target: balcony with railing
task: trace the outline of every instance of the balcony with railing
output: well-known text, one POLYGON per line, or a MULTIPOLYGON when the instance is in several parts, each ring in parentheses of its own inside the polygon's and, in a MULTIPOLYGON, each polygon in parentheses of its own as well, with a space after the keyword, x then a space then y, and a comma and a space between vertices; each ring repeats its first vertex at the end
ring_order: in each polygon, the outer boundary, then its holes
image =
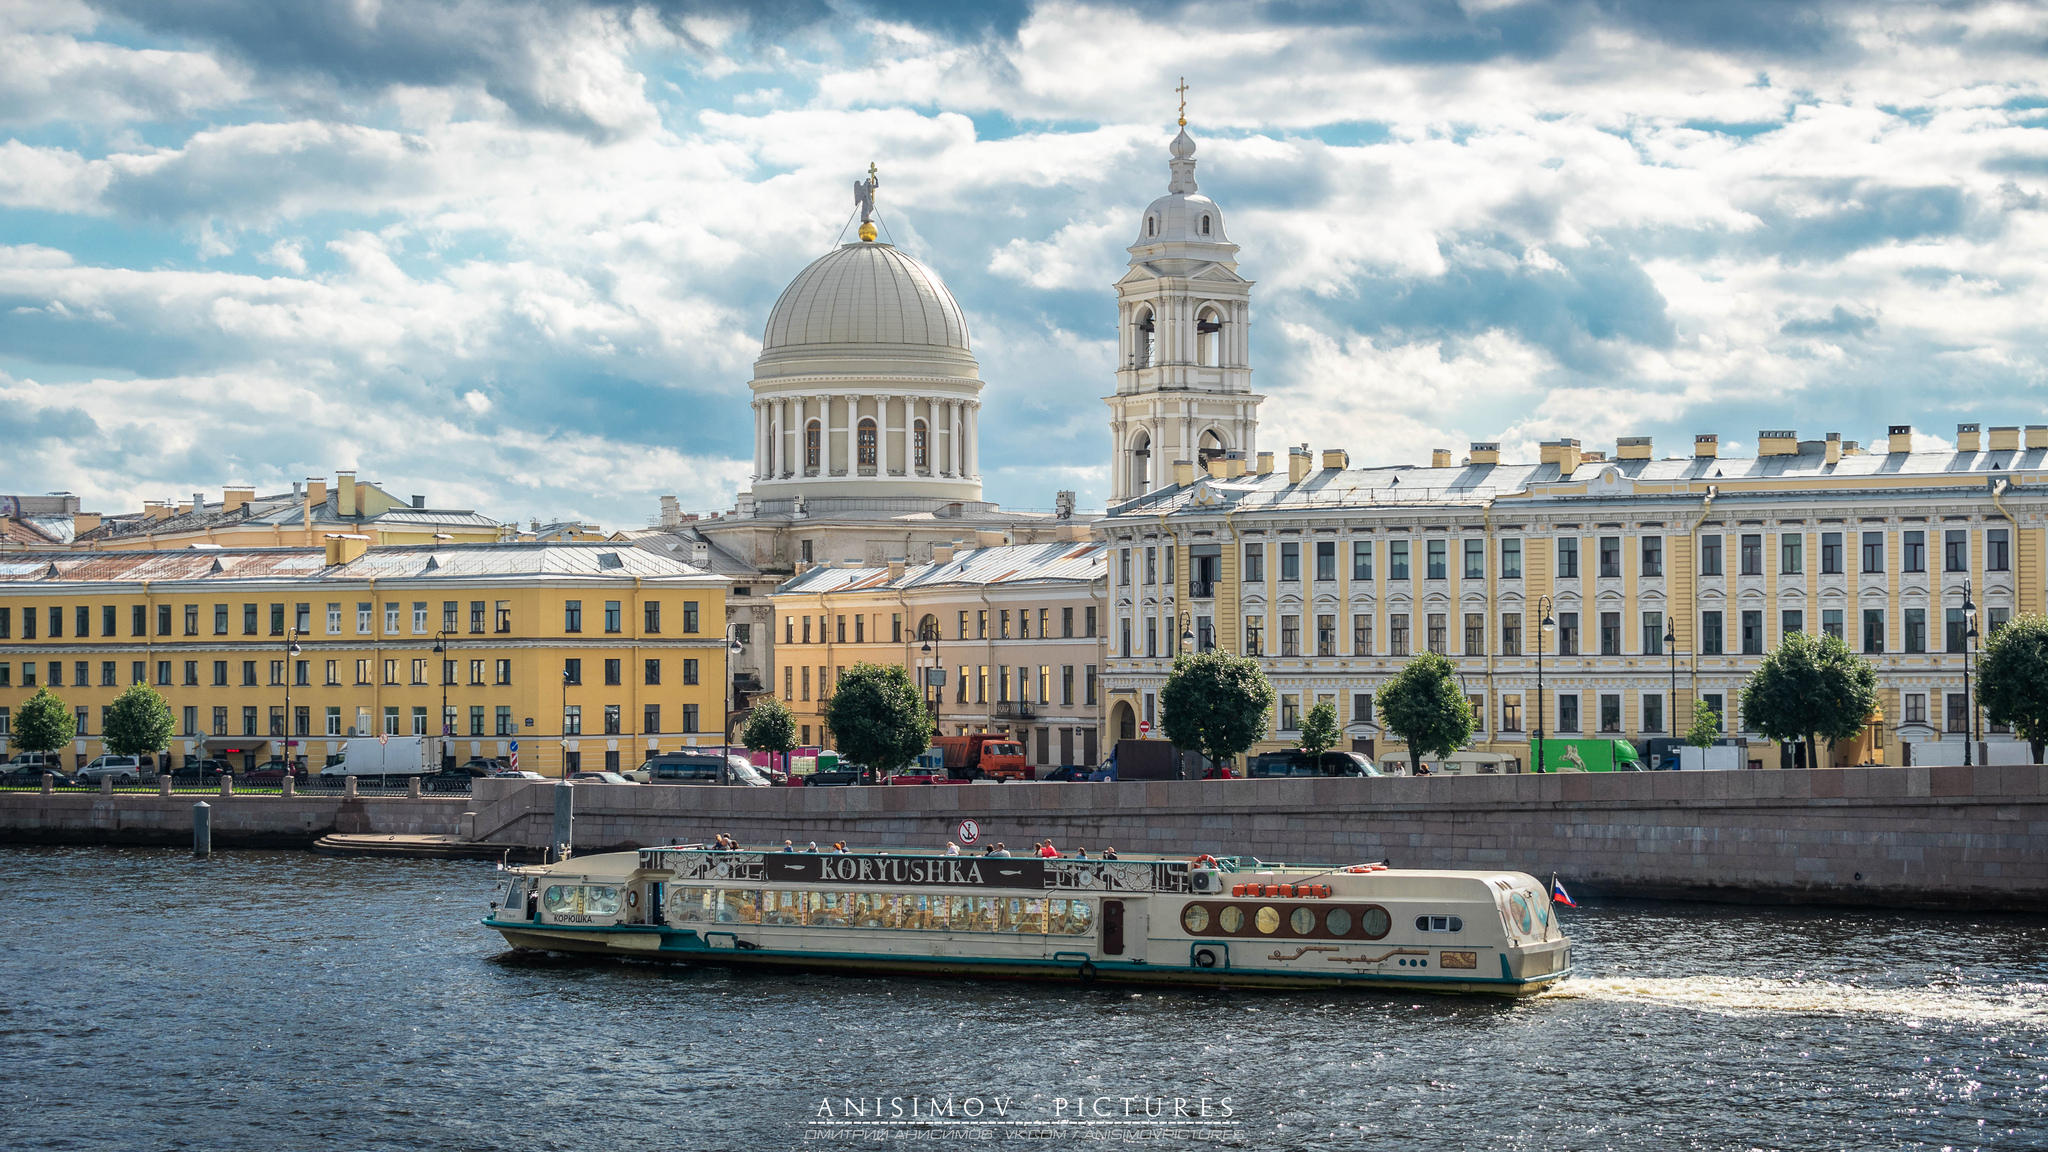
POLYGON ((1189 594, 1192 599, 1199 600, 1213 599, 1215 595, 1215 585, 1213 581, 1197 580, 1191 580, 1189 587, 1189 594))
POLYGON ((994 705, 994 717, 1004 719, 1030 719, 1035 715, 1032 704, 1024 701, 1015 702, 999 702, 994 705))

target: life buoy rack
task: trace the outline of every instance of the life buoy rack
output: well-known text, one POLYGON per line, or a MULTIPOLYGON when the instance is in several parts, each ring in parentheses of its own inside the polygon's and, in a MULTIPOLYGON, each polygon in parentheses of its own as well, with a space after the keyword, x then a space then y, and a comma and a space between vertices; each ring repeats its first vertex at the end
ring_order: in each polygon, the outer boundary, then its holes
POLYGON ((1361 874, 1387 870, 1387 866, 1383 863, 1372 863, 1368 864, 1356 865, 1345 869, 1346 873, 1361 874))
POLYGON ((1192 867, 1220 868, 1221 864, 1213 855, 1204 854, 1195 858, 1191 863, 1192 867))

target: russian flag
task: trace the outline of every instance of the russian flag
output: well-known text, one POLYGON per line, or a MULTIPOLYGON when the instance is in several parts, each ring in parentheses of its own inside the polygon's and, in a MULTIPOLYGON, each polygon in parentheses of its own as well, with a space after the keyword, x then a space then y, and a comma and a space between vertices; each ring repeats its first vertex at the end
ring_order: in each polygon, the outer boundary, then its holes
POLYGON ((1571 898, 1561 883, 1553 876, 1551 896, 1553 902, 1577 909, 1578 905, 1571 898))

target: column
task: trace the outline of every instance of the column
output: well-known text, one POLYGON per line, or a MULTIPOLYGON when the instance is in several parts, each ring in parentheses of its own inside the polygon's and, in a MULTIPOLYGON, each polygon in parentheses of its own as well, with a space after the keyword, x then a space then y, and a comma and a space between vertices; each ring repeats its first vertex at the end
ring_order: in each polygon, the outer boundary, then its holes
POLYGON ((966 415, 966 455, 969 467, 968 476, 979 477, 978 438, 978 410, 980 406, 979 401, 971 401, 968 405, 966 415))
POLYGON ((963 474, 959 455, 960 449, 959 425, 960 419, 958 400, 948 400, 946 404, 947 422, 947 455, 948 475, 957 479, 963 474))
POLYGON ((753 480, 758 481, 765 477, 766 436, 767 416, 765 403, 757 399, 752 404, 754 423, 754 457, 753 480))
POLYGON ((791 455, 793 475, 802 476, 807 466, 808 398, 800 396, 791 401, 794 408, 794 450, 791 455))
POLYGON ((856 395, 849 395, 844 398, 847 411, 845 430, 846 476, 853 477, 858 476, 856 433, 860 396, 856 395))

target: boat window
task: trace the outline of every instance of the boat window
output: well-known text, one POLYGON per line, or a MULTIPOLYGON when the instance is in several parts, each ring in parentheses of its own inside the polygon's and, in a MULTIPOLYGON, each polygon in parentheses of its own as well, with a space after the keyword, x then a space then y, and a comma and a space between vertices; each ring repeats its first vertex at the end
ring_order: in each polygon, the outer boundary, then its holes
POLYGON ((1184 908, 1182 919, 1184 927, 1189 934, 1201 934, 1208 928, 1210 918, 1207 910, 1199 905, 1190 905, 1184 908))
POLYGON ((671 919, 677 922, 705 922, 715 919, 715 894, 713 889, 700 887, 677 887, 670 890, 671 919))
POLYGON ((803 904, 804 893, 797 891, 771 891, 763 892, 761 905, 762 923, 770 925, 800 926, 804 923, 803 904))
POLYGON ((1458 932, 1463 930, 1462 917, 1452 916, 1419 916, 1416 920, 1416 927, 1418 931, 1441 932, 1458 932))
POLYGON ((553 914, 606 915, 616 914, 619 907, 619 890, 615 887, 591 885, 550 885, 543 894, 542 903, 545 910, 553 914))
POLYGON ((866 892, 853 894, 852 912, 853 926, 861 928, 878 928, 891 927, 892 916, 887 895, 866 892))
POLYGON ((1254 922, 1261 933, 1271 934, 1278 929, 1280 922, 1280 914, 1276 908, 1269 906, 1263 906, 1257 911, 1254 922))
POLYGON ((830 927, 844 927, 847 923, 848 896, 837 892, 811 892, 809 896, 808 922, 811 926, 830 927))
POLYGON ((1352 914, 1345 908, 1333 908, 1325 915, 1325 924, 1329 933, 1334 936, 1342 936, 1349 934, 1352 924, 1352 914))
POLYGON ((721 890, 719 896, 717 922, 750 924, 759 922, 760 890, 721 890))
POLYGON ((1052 899, 1048 912, 1049 933, 1060 935, 1084 935, 1091 930, 1093 916, 1092 909, 1088 901, 1080 899, 1052 899))
POLYGON ((1380 939, 1387 935, 1391 929, 1391 917, 1387 911, 1377 906, 1371 906, 1360 912, 1360 933, 1368 939, 1380 939))
POLYGON ((1218 917, 1218 926, 1223 933, 1237 933, 1242 929, 1244 922, 1244 914, 1242 909, 1232 904, 1221 910, 1218 917))
POLYGON ((1533 932, 1532 912, 1529 899, 1520 891, 1510 893, 1509 898, 1512 909, 1512 917, 1519 926, 1522 933, 1528 934, 1533 932))
POLYGON ((1291 930, 1298 935, 1308 935, 1314 931, 1316 923, 1316 917, 1314 911, 1307 907, 1297 907, 1291 915, 1289 921, 1291 930))
POLYGON ((1040 934, 1046 934, 1046 910, 1047 900, 1043 898, 1024 898, 1012 900, 1012 931, 1040 934))

